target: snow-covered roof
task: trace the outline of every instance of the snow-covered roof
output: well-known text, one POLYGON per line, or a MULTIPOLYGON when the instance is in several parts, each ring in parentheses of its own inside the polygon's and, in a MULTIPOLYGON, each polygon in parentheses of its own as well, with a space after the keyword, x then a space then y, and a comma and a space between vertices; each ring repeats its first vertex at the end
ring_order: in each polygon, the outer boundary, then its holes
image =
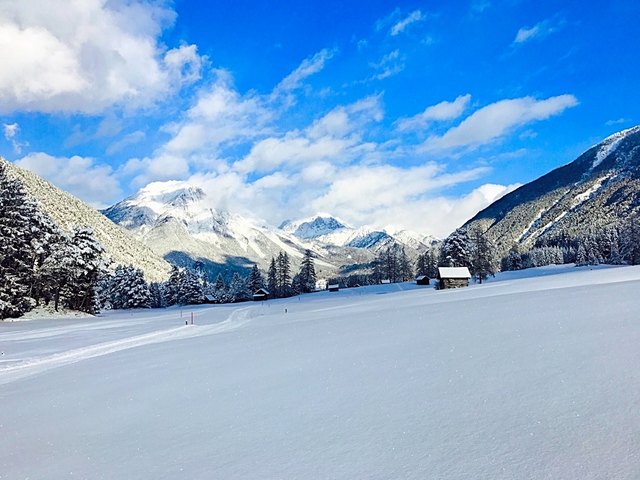
POLYGON ((329 287, 327 288, 332 289, 337 289, 339 288, 339 284, 331 284, 327 286, 329 287))
POLYGON ((429 277, 426 275, 418 275, 416 278, 416 280, 423 280, 429 277))
POLYGON ((269 295, 269 293, 266 289, 262 288, 261 288, 254 292, 254 296, 257 295, 269 295))
POLYGON ((439 278, 452 278, 456 279, 471 278, 471 275, 467 267, 438 267, 439 278))

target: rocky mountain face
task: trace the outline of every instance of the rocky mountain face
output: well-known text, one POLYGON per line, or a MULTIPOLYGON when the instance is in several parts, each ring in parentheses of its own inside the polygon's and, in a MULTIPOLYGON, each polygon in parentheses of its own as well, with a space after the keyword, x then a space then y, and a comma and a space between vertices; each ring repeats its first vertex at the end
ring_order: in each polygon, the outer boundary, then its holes
POLYGON ((405 232, 396 237, 386 232, 364 228, 355 229, 330 216, 317 216, 297 221, 286 221, 278 228, 265 225, 258 221, 217 209, 210 205, 204 191, 185 182, 171 181, 153 183, 142 189, 134 195, 103 211, 106 216, 128 230, 157 253, 177 265, 190 266, 196 261, 201 262, 209 273, 246 269, 257 263, 264 271, 268 268, 270 260, 281 251, 287 252, 292 261, 293 271, 297 269, 306 249, 313 251, 319 277, 335 275, 346 265, 353 270, 372 261, 378 251, 395 242, 406 244, 409 254, 422 253, 433 239, 405 232))
POLYGON ((501 257, 514 245, 519 245, 525 250, 563 236, 570 238, 579 237, 589 231, 618 226, 629 217, 640 213, 640 125, 612 135, 589 149, 572 162, 556 169, 506 195, 483 210, 465 224, 464 228, 481 227, 495 244, 498 253, 501 257))
POLYGON ((0 161, 6 168, 7 174, 21 183, 28 196, 35 200, 44 213, 51 217, 58 227, 65 232, 70 232, 76 227, 86 227, 91 229, 96 237, 105 249, 106 255, 114 264, 131 265, 141 269, 148 281, 159 281, 167 278, 171 267, 166 260, 156 254, 147 246, 136 239, 125 230, 106 218, 99 212, 72 195, 59 189, 33 173, 18 167, 0 157, 0 161))

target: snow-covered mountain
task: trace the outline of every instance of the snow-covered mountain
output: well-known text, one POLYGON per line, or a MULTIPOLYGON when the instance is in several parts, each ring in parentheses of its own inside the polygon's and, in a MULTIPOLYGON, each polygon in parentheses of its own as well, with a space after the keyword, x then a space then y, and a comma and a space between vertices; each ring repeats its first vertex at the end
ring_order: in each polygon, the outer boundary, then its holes
POLYGON ((402 232, 395 237, 384 231, 367 228, 352 228, 339 219, 326 215, 319 215, 301 220, 284 222, 278 229, 262 222, 215 208, 210 204, 204 190, 180 181, 150 183, 134 195, 103 211, 107 217, 130 231, 157 253, 172 262, 183 265, 189 265, 200 260, 211 273, 222 270, 245 269, 255 263, 266 270, 271 259, 281 251, 288 252, 295 269, 307 248, 313 251, 319 276, 331 276, 345 265, 365 265, 372 261, 377 251, 395 242, 405 244, 411 255, 424 251, 430 242, 423 242, 424 238, 417 234, 402 232))
POLYGON ((302 220, 285 222, 279 227, 284 231, 301 239, 312 240, 327 246, 356 248, 377 250, 387 246, 392 243, 399 243, 410 249, 422 252, 437 239, 427 236, 406 230, 390 233, 385 230, 366 227, 353 228, 343 221, 331 216, 323 215, 317 215, 302 220))
POLYGON ((640 214, 640 125, 614 134, 589 149, 572 162, 554 170, 506 195, 483 210, 466 223, 465 227, 479 226, 486 231, 496 246, 498 255, 503 255, 513 244, 519 244, 525 249, 559 238, 576 238, 589 232, 620 225, 630 217, 640 214))
POLYGON ((58 188, 31 172, 18 167, 0 157, 0 162, 5 166, 7 174, 20 182, 29 196, 35 200, 42 209, 63 231, 70 232, 75 227, 87 227, 91 229, 106 251, 106 255, 116 264, 127 265, 131 264, 142 270, 149 281, 166 280, 170 270, 170 265, 161 257, 156 254, 146 245, 132 237, 128 232, 116 225, 97 211, 70 194, 58 188))
MULTIPOLYGON (((126 228, 156 252, 176 264, 188 266, 199 260, 211 272, 227 269, 245 269, 256 263, 264 269, 268 268, 269 261, 281 251, 287 252, 295 266, 301 258, 306 248, 314 247, 294 236, 246 217, 213 208, 208 202, 205 192, 199 188, 180 181, 153 182, 132 196, 103 211, 108 218, 126 228)), ((319 267, 334 270, 334 265, 323 260, 324 252, 315 250, 319 267)))

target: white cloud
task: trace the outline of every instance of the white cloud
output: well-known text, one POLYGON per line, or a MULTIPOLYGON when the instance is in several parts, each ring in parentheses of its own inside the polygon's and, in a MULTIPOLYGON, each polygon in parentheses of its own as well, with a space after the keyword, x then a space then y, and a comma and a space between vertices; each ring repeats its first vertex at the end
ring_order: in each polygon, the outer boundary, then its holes
POLYGON ((378 73, 369 78, 365 81, 380 80, 387 78, 402 72, 405 68, 405 57, 401 54, 399 48, 386 54, 377 62, 370 63, 370 66, 378 71, 378 73))
POLYGON ((22 153, 22 148, 29 145, 25 142, 19 142, 17 138, 20 128, 16 122, 12 124, 3 124, 4 137, 12 146, 14 152, 18 154, 22 153))
POLYGON ((435 105, 427 107, 423 112, 414 116, 407 118, 402 118, 396 122, 398 131, 406 131, 423 130, 429 126, 432 122, 441 121, 453 120, 459 117, 468 106, 471 98, 470 94, 459 96, 452 102, 443 101, 435 105))
POLYGON ((390 33, 392 36, 396 36, 404 31, 408 26, 417 22, 423 21, 425 18, 420 10, 415 10, 406 17, 394 24, 391 28, 390 33))
POLYGON ((619 125, 628 122, 629 120, 623 117, 616 119, 612 119, 605 122, 605 125, 610 126, 619 125))
POLYGON ((557 31, 564 25, 564 20, 557 16, 556 17, 542 21, 531 27, 523 27, 519 29, 513 42, 514 45, 525 43, 534 39, 541 39, 557 31))
POLYGON ((134 108, 147 105, 163 97, 186 81, 191 81, 198 76, 201 61, 193 46, 185 46, 166 52, 158 40, 162 31, 173 22, 176 14, 162 3, 152 3, 140 0, 109 2, 102 0, 91 0, 82 2, 25 0, 5 0, 0 8, 0 82, 0 111, 68 112, 99 113, 114 105, 134 108))
POLYGON ((315 54, 311 57, 306 59, 292 72, 288 75, 278 84, 274 90, 277 93, 290 91, 299 88, 304 80, 312 75, 321 71, 324 67, 326 62, 332 58, 335 54, 335 50, 323 49, 315 54))
POLYGON ((116 201, 121 200, 122 194, 118 180, 110 166, 96 163, 93 158, 76 156, 70 157, 56 157, 40 152, 27 155, 14 163, 19 166, 29 170, 43 177, 62 189, 80 198, 97 208, 103 208, 116 201))
POLYGON ((510 132, 514 129, 536 121, 544 120, 561 113, 568 108, 578 105, 577 99, 572 95, 565 94, 542 100, 538 100, 532 97, 525 97, 514 99, 502 100, 486 106, 474 112, 458 125, 450 129, 441 136, 430 136, 421 147, 421 151, 439 151, 460 148, 474 148, 484 144, 490 143, 510 132))

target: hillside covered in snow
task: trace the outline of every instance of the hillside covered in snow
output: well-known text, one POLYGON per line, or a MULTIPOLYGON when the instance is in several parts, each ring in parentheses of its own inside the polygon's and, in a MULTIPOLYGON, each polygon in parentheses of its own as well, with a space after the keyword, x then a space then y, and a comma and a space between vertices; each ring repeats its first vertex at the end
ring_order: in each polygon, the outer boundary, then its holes
POLYGON ((18 167, 0 157, 0 162, 10 177, 15 179, 22 185, 26 192, 55 223, 59 228, 66 232, 70 232, 76 227, 89 228, 104 248, 106 255, 114 264, 131 265, 141 269, 149 281, 163 280, 168 277, 170 266, 165 260, 157 255, 147 246, 137 240, 125 230, 119 227, 82 201, 68 193, 56 187, 30 171, 18 167))

